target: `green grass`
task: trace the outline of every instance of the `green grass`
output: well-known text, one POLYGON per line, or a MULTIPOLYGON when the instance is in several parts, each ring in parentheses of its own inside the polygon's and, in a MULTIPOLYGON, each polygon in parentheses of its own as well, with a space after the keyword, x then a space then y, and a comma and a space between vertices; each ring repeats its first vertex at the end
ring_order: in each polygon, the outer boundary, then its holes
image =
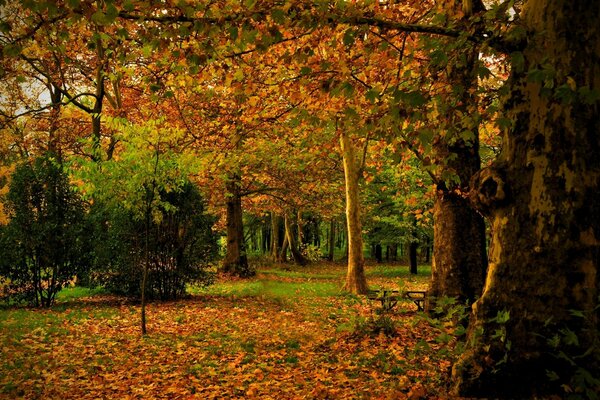
POLYGON ((15 340, 19 340, 26 335, 35 334, 41 337, 46 337, 67 332, 67 330, 63 325, 63 321, 67 321, 75 326, 89 319, 109 319, 117 314, 117 310, 109 307, 95 308, 91 310, 83 308, 81 304, 72 303, 78 299, 106 293, 102 288, 92 289, 80 287, 68 287, 57 294, 57 303, 49 310, 41 308, 26 308, 21 304, 17 307, 6 307, 0 308, 0 337, 11 338, 15 340), (56 313, 61 313, 61 319, 56 319, 56 313))
POLYGON ((66 308, 63 306, 58 306, 54 307, 50 310, 21 308, 0 310, 0 336, 10 337, 17 339, 29 334, 37 332, 41 336, 49 336, 66 332, 67 330, 63 324, 64 320, 73 325, 77 325, 90 319, 102 320, 112 318, 119 313, 116 309, 108 307, 89 309, 83 309, 77 305, 72 308, 66 308), (61 313, 61 317, 56 319, 57 312, 61 313))
MULTIPOLYGON (((388 265, 382 264, 380 265, 372 265, 366 268, 366 272, 367 278, 371 277, 394 278, 407 278, 415 275, 410 274, 409 268, 408 266, 388 265)), ((429 277, 431 274, 431 266, 418 266, 418 274, 415 276, 424 277, 422 276, 429 277)))
MULTIPOLYGON (((76 286, 74 287, 70 287, 64 288, 56 294, 56 302, 59 303, 68 302, 82 298, 95 296, 107 293, 105 289, 101 287, 93 288, 89 288, 76 286)), ((20 306, 25 306, 28 304, 24 301, 22 301, 11 299, 2 299, 0 302, 0 308, 10 308, 20 306)))
MULTIPOLYGON (((257 278, 249 280, 239 280, 219 282, 209 287, 189 287, 187 291, 191 294, 231 297, 264 297, 279 300, 299 298, 324 297, 346 295, 340 290, 347 272, 344 264, 315 264, 304 267, 289 265, 268 264, 259 269, 257 278)), ((404 265, 372 264, 365 267, 370 286, 377 288, 382 285, 389 286, 389 279, 401 286, 408 281, 423 281, 429 278, 431 271, 430 266, 420 266, 417 275, 410 274, 408 267, 404 265)))
POLYGON ((272 298, 305 297, 318 297, 335 296, 340 295, 340 289, 337 283, 333 282, 321 282, 317 281, 301 282, 286 282, 274 280, 262 279, 254 281, 239 281, 220 283, 204 288, 191 287, 189 290, 191 294, 200 294, 222 296, 245 297, 260 297, 260 296, 272 298))
MULTIPOLYGON (((20 341, 25 335, 34 335, 45 341, 49 336, 57 334, 62 334, 68 331, 62 325, 62 321, 56 319, 54 315, 47 313, 39 313, 34 310, 22 309, 14 310, 0 310, 0 337, 4 337, 5 340, 20 341)), ((0 344, 3 342, 0 339, 0 344)))
POLYGON ((338 272, 332 273, 321 273, 314 271, 295 270, 273 269, 266 270, 260 270, 260 274, 263 275, 272 276, 282 278, 312 279, 325 279, 327 280, 338 279, 343 276, 345 271, 338 272))
POLYGON ((105 289, 101 287, 93 288, 89 288, 76 286, 74 287, 68 287, 61 290, 57 295, 56 300, 61 302, 64 301, 70 301, 86 297, 90 297, 98 295, 107 293, 105 289))

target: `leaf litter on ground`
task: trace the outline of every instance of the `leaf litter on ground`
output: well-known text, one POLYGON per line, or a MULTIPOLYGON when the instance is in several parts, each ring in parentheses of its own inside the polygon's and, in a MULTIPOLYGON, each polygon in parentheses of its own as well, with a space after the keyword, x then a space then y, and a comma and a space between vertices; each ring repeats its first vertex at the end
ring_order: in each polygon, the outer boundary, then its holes
MULTIPOLYGON (((446 385, 453 357, 452 344, 438 341, 440 331, 416 311, 416 306, 409 302, 400 302, 393 312, 381 313, 377 304, 359 296, 343 295, 336 286, 343 280, 343 265, 327 264, 304 269, 290 281, 283 270, 277 274, 260 274, 252 280, 227 280, 180 301, 150 303, 148 307, 148 336, 141 337, 139 326, 139 304, 104 294, 59 304, 52 310, 10 309, 0 311, 0 398, 37 398, 206 399, 227 398, 254 399, 398 399, 447 398, 446 385), (336 285, 315 288, 315 284, 331 283, 333 275, 336 285), (258 283, 258 289, 249 292, 242 289, 258 283)), ((369 280, 373 287, 425 289, 428 277, 425 273, 414 278, 399 272, 397 277, 374 273, 369 280)), ((388 268, 402 270, 407 267, 394 266, 388 268)))

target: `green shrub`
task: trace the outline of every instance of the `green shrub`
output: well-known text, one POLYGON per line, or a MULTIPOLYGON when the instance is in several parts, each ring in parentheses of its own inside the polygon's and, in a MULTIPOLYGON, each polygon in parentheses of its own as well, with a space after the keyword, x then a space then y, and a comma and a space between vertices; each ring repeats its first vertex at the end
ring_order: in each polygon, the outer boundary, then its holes
MULTIPOLYGON (((158 298, 163 300, 178 298, 185 294, 186 285, 190 284, 203 285, 211 283, 213 276, 210 267, 217 254, 217 238, 211 229, 215 219, 205 213, 202 198, 197 188, 189 182, 178 191, 162 192, 159 223, 154 217, 150 224, 148 234, 148 246, 149 266, 146 293, 150 298, 158 298)), ((131 213, 121 208, 111 210, 99 206, 95 211, 97 237, 103 239, 97 241, 96 252, 96 280, 114 293, 136 296, 140 295, 141 284, 146 245, 146 229, 145 222, 135 218, 131 213)))
POLYGON ((17 167, 12 177, 9 192, 6 197, 6 208, 10 218, 9 223, 0 230, 0 274, 6 278, 8 283, 4 290, 6 296, 25 300, 37 306, 49 307, 62 287, 75 276, 87 270, 91 263, 89 226, 86 217, 84 203, 71 186, 61 164, 51 156, 46 155, 35 159, 30 163, 25 163, 17 167))

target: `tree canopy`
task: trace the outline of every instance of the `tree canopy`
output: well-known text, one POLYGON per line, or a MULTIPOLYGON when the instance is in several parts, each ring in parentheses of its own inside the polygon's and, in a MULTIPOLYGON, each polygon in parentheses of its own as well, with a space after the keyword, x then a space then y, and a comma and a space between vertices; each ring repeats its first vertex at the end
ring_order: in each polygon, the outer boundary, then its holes
MULTIPOLYGON (((540 0, 322 1, 251 0, 239 1, 22 0, 0 4, 0 222, 7 233, 23 219, 16 194, 24 191, 22 174, 29 170, 31 183, 75 196, 55 225, 75 229, 77 222, 96 223, 97 240, 119 223, 109 211, 123 210, 131 221, 144 222, 145 250, 133 262, 142 273, 142 316, 146 276, 183 254, 192 220, 184 220, 177 207, 200 216, 207 258, 191 257, 206 268, 215 252, 213 231, 223 234, 221 271, 244 278, 255 275, 252 251, 283 261, 289 256, 302 266, 323 249, 348 263, 344 289, 359 296, 369 292, 364 256, 370 245, 375 259, 390 258, 406 245, 413 273, 417 273, 417 250, 433 267, 425 306, 432 317, 448 311, 449 297, 471 310, 466 351, 453 367, 453 393, 468 396, 528 396, 560 393, 561 385, 598 386, 598 381, 581 375, 598 367, 598 263, 600 220, 598 212, 600 70, 598 37, 600 9, 597 1, 540 0), (182 251, 152 264, 149 246, 157 247, 162 233, 169 231, 182 251), (49 156, 61 175, 60 182, 30 168, 49 156), (560 344, 575 346, 569 352, 555 353, 560 344), (251 217, 261 228, 243 227, 251 217), (535 388, 526 387, 530 369, 535 388)), ((6 261, 25 269, 39 264, 39 253, 24 261, 6 261)), ((141 229, 122 230, 123 235, 141 235, 141 229)), ((50 273, 40 273, 37 281, 48 281, 50 273)), ((28 241, 45 241, 32 234, 28 241)))

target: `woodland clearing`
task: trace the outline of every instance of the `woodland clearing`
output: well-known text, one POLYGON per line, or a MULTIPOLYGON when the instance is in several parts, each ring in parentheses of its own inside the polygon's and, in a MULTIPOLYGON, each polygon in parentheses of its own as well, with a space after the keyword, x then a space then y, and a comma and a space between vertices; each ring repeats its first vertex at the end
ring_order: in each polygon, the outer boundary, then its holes
MULTIPOLYGON (((399 303, 391 313, 380 313, 378 302, 370 302, 363 296, 347 295, 340 291, 346 266, 332 263, 320 263, 297 269, 268 266, 260 268, 257 277, 248 280, 220 278, 215 285, 202 289, 194 288, 191 298, 172 302, 151 302, 148 307, 148 336, 141 337, 139 330, 139 305, 133 301, 79 288, 65 289, 53 309, 7 308, 0 311, 0 398, 120 398, 124 399, 247 398, 283 399, 302 398, 445 398, 445 387, 453 357, 454 340, 442 324, 416 312, 416 306, 408 301, 399 303)), ((425 289, 430 270, 423 268, 418 275, 409 275, 406 265, 369 265, 368 274, 372 288, 425 289)))

